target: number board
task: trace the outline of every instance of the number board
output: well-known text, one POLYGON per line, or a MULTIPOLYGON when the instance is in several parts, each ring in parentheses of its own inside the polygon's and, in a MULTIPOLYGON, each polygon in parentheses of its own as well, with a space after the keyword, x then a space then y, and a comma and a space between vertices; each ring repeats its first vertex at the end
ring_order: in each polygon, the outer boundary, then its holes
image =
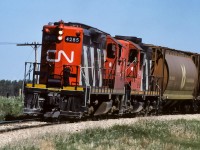
POLYGON ((80 37, 70 36, 66 36, 65 38, 65 42, 74 43, 80 43, 80 37))

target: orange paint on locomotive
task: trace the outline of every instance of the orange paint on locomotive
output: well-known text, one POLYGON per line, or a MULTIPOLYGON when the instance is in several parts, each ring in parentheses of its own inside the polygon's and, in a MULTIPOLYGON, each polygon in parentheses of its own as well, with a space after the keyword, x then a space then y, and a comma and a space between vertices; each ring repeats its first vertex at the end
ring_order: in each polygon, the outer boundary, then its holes
POLYGON ((129 84, 131 84, 131 89, 134 90, 140 90, 141 77, 140 64, 140 51, 132 42, 123 40, 117 40, 123 45, 122 52, 122 57, 125 61, 126 70, 125 73, 126 74, 125 77, 126 78, 125 82, 129 84))
MULTIPOLYGON (((44 26, 43 31, 43 42, 41 58, 41 64, 46 64, 45 66, 41 66, 41 70, 45 72, 48 72, 48 76, 52 76, 52 78, 59 78, 62 80, 62 84, 65 83, 63 75, 64 71, 65 68, 69 68, 71 74, 77 75, 77 79, 69 76, 69 85, 79 85, 80 73, 81 58, 82 52, 82 48, 83 30, 84 29, 70 26, 64 26, 61 21, 60 23, 57 27, 57 25, 49 26, 44 26), (50 39, 47 38, 49 37, 50 39)), ((40 81, 40 83, 46 83, 46 80, 47 76, 41 76, 40 81)))
POLYGON ((115 77, 114 73, 115 74, 116 63, 117 55, 118 48, 117 43, 113 41, 110 37, 111 36, 107 36, 106 45, 107 46, 106 49, 106 55, 105 66, 104 64, 105 69, 103 69, 107 72, 105 72, 105 76, 104 79, 114 79, 115 77))
MULTIPOLYGON (((80 66, 81 62, 82 48, 82 43, 81 41, 78 43, 69 43, 65 41, 65 39, 64 38, 61 42, 56 45, 56 57, 58 61, 59 62, 55 62, 55 68, 54 73, 57 74, 63 75, 63 65, 70 65, 70 73, 72 74, 76 74, 78 73, 78 80, 80 77, 80 70, 79 68, 79 72, 76 72, 76 66, 80 66)), ((73 37, 75 38, 77 36, 76 33, 82 33, 82 29, 77 30, 79 29, 72 27, 65 27, 63 37, 65 37, 69 36, 69 38, 72 38, 72 39, 68 39, 73 41, 73 37)), ((74 85, 76 81, 76 79, 74 78, 70 78, 70 85, 74 85)), ((79 37, 81 39, 83 34, 81 34, 81 38, 79 37)))

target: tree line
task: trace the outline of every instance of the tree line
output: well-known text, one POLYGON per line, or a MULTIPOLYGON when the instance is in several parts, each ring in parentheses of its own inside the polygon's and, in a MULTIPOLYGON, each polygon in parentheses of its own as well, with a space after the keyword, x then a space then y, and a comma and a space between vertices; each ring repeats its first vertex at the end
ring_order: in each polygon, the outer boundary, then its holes
POLYGON ((7 80, 0 80, 0 96, 8 96, 6 97, 13 96, 19 96, 21 94, 22 88, 23 80, 18 80, 20 81, 14 80, 15 81, 7 80))

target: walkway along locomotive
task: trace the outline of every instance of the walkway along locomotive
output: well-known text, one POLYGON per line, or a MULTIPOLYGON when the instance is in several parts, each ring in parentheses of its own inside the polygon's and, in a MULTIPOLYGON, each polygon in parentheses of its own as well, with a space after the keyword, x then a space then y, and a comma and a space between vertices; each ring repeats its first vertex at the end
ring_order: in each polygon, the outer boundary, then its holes
POLYGON ((35 63, 25 62, 24 107, 24 113, 32 115, 34 114, 41 115, 52 118, 64 117, 69 118, 79 118, 87 116, 112 115, 134 114, 139 113, 144 114, 177 112, 185 112, 183 113, 198 111, 199 101, 198 97, 199 89, 199 55, 197 54, 142 43, 142 39, 128 36, 117 36, 113 37, 109 34, 90 26, 78 23, 65 23, 62 21, 43 26, 43 32, 41 56, 41 63, 35 63))

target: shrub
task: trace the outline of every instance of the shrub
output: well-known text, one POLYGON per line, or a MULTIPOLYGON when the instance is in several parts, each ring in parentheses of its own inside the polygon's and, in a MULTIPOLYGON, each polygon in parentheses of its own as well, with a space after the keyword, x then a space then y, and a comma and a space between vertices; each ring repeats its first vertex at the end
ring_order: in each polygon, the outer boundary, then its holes
POLYGON ((5 118, 10 116, 11 117, 16 117, 22 115, 23 102, 22 101, 21 97, 8 97, 10 98, 4 97, 0 97, 0 120, 5 120, 5 118))

